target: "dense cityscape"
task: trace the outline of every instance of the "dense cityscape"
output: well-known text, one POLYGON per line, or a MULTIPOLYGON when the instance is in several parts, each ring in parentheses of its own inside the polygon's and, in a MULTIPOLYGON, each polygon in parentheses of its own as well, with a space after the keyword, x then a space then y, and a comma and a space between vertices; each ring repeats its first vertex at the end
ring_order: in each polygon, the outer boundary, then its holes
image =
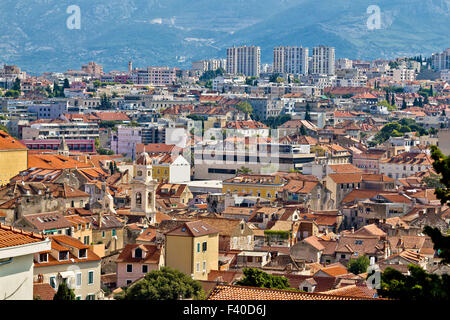
POLYGON ((399 57, 394 59, 358 60, 337 57, 336 48, 324 44, 316 47, 274 46, 272 64, 263 64, 259 46, 236 46, 228 48, 222 57, 193 61, 190 69, 166 66, 135 66, 132 60, 120 70, 104 70, 100 63, 86 61, 79 69, 38 74, 23 71, 20 65, 2 65, 0 76, 0 300, 420 300, 448 300, 450 295, 448 234, 450 229, 449 185, 450 155, 450 48, 427 56, 399 57))

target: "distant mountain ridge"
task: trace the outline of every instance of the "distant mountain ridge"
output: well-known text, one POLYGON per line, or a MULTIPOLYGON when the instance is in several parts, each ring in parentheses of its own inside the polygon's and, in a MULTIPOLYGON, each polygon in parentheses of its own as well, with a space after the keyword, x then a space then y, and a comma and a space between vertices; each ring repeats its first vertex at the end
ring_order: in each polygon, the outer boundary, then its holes
POLYGON ((262 63, 272 63, 272 47, 279 45, 301 45, 309 47, 322 44, 336 47, 336 56, 362 59, 389 58, 405 55, 426 55, 450 47, 450 0, 357 0, 227 0, 76 0, 1 0, 0 5, 0 63, 17 64, 27 71, 41 72, 48 71, 64 71, 68 69, 79 69, 81 65, 93 60, 103 65, 105 70, 125 70, 128 60, 133 60, 135 66, 162 65, 189 67, 192 61, 205 58, 225 57, 227 47, 234 45, 260 45, 262 50, 262 63), (69 30, 66 26, 66 20, 70 15, 65 10, 74 3, 81 8, 81 30, 69 30), (381 12, 381 29, 369 30, 366 24, 369 15, 366 10, 371 5, 377 5, 381 12))

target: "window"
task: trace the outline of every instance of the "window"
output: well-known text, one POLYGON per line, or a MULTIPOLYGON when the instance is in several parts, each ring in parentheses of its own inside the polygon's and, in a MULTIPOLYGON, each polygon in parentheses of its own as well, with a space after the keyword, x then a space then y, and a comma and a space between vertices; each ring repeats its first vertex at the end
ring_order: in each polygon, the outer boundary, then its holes
POLYGON ((148 265, 143 265, 142 268, 142 273, 148 273, 148 265))
POLYGON ((49 281, 52 288, 56 289, 56 278, 55 276, 51 276, 50 279, 50 281, 49 281))
POLYGON ((204 253, 207 249, 207 242, 203 242, 202 246, 202 250, 204 253))
POLYGON ((206 260, 204 260, 203 263, 203 272, 206 272, 206 260))
POLYGON ((131 273, 133 268, 132 269, 132 264, 127 264, 127 272, 130 273, 131 273))
POLYGON ((95 295, 93 294, 89 294, 86 296, 86 300, 95 300, 95 295))
POLYGON ((79 252, 79 258, 87 258, 87 249, 80 249, 79 252))
POLYGON ((198 241, 197 246, 197 253, 201 252, 200 251, 200 244, 198 241))
POLYGON ((76 273, 76 285, 78 288, 81 287, 82 283, 82 274, 83 273, 80 272, 76 273))
POLYGON ((116 231, 114 228, 112 231, 112 236, 116 236, 116 231))
POLYGON ((85 245, 89 245, 89 238, 91 237, 87 236, 84 236, 84 243, 85 245))
POLYGON ((63 261, 68 260, 68 252, 66 251, 62 251, 60 252, 59 253, 59 261, 63 261))
POLYGON ((137 173, 138 176, 142 176, 142 171, 139 170, 137 173))
POLYGON ((303 287, 303 291, 308 292, 308 287, 304 286, 306 287, 303 287))
POLYGON ((105 231, 102 231, 102 238, 105 238, 105 231))
POLYGON ((132 283, 132 280, 126 280, 126 284, 128 285, 132 283))
POLYGON ((90 285, 94 283, 94 271, 89 271, 88 274, 88 284, 90 285))
POLYGON ((142 258, 142 249, 138 248, 136 248, 135 251, 135 258, 142 258))
POLYGON ((142 198, 141 193, 137 192, 139 193, 136 193, 136 205, 137 207, 141 207, 142 203, 142 198))
POLYGON ((39 262, 48 262, 48 254, 46 253, 43 253, 39 254, 39 262))
POLYGON ((346 258, 345 254, 341 254, 341 258, 344 259, 346 258))
POLYGON ((196 264, 196 272, 200 272, 200 264, 198 261, 196 264))
POLYGON ((78 297, 77 295, 75 299, 77 300, 81 300, 81 295, 78 295, 78 297))

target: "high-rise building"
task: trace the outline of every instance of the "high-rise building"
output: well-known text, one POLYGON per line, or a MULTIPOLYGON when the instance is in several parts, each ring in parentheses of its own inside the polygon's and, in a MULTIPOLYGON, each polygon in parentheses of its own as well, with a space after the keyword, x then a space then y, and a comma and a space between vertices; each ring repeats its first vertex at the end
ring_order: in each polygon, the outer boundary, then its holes
POLYGON ((431 58, 432 60, 432 68, 436 71, 445 70, 449 70, 450 68, 450 48, 445 49, 442 53, 433 53, 431 58))
POLYGON ((273 72, 276 73, 302 74, 305 75, 308 73, 308 48, 298 47, 279 46, 274 48, 273 53, 273 72))
POLYGON ((246 76, 252 76, 259 77, 260 73, 260 47, 254 46, 248 46, 234 47, 227 49, 227 60, 226 69, 227 73, 236 74, 240 73, 246 76))
POLYGON ((335 47, 319 46, 317 47, 313 47, 312 54, 312 60, 310 74, 321 74, 334 75, 335 71, 335 47))

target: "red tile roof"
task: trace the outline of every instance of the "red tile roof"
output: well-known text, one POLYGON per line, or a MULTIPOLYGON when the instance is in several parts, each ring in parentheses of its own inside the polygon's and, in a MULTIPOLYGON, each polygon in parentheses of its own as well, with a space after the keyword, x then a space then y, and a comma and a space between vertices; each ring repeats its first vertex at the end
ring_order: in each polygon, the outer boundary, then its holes
POLYGON ((0 248, 12 247, 27 244, 39 242, 46 240, 43 235, 35 234, 37 233, 28 232, 8 226, 0 224, 0 248))
POLYGON ((11 136, 5 132, 0 130, 0 150, 27 150, 27 147, 18 140, 15 139, 11 136))
POLYGON ((36 298, 40 300, 53 300, 53 298, 56 293, 55 289, 53 289, 49 283, 33 283, 33 298, 36 299, 36 298))
POLYGON ((228 285, 217 285, 208 296, 206 300, 354 300, 369 299, 367 298, 355 297, 332 295, 313 293, 300 292, 284 290, 262 288, 228 285))

